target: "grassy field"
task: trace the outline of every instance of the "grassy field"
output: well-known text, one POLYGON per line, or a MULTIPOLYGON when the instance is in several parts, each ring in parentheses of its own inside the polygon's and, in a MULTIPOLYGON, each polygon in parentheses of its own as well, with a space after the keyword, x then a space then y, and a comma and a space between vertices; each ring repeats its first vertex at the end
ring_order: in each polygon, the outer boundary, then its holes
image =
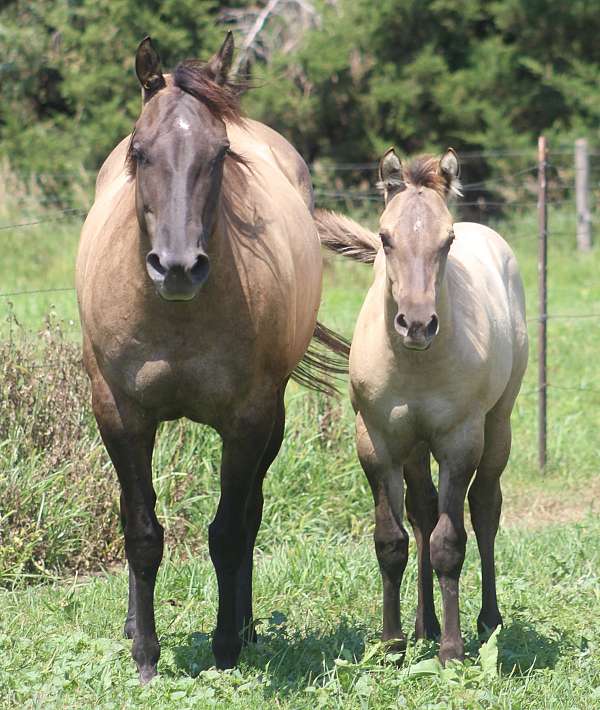
MULTIPOLYGON (((290 386, 287 437, 267 480, 265 514, 257 545, 255 604, 262 621, 258 646, 244 651, 238 669, 223 674, 211 668, 210 635, 216 615, 216 583, 206 545, 206 528, 217 506, 219 441, 213 433, 183 422, 163 426, 154 460, 159 513, 167 532, 167 553, 157 585, 157 623, 163 649, 159 679, 141 690, 121 629, 126 603, 126 577, 122 567, 115 480, 92 423, 75 347, 78 333, 74 292, 66 291, 6 296, 1 294, 70 287, 80 222, 71 219, 1 232, 0 290, 0 415, 0 697, 3 707, 218 707, 359 708, 592 707, 600 703, 600 586, 598 582, 600 527, 598 520, 600 432, 600 319, 578 317, 600 314, 600 250, 584 257, 574 253, 573 214, 551 211, 549 313, 566 317, 549 321, 549 464, 543 476, 537 468, 536 409, 536 215, 517 214, 497 226, 517 251, 526 284, 532 340, 530 367, 515 412, 513 454, 504 478, 505 502, 497 555, 499 595, 506 626, 480 650, 476 638, 480 574, 475 546, 470 538, 462 584, 463 628, 468 648, 467 662, 441 670, 435 660, 435 644, 410 644, 404 664, 399 668, 377 641, 381 621, 379 576, 371 540, 373 506, 353 450, 352 417, 346 397, 331 403, 290 386)), ((369 268, 338 262, 327 268, 321 320, 349 335, 370 279, 369 268)), ((405 626, 410 630, 414 617, 416 567, 413 554, 403 585, 405 626)), ((22 220, 6 213, 0 225, 22 220)))

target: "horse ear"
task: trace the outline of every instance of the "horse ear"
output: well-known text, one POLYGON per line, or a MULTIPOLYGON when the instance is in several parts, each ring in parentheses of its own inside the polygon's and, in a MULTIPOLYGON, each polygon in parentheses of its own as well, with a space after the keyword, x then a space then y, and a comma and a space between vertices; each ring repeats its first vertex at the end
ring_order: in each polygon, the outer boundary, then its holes
POLYGON ((378 187, 383 190, 386 205, 390 199, 398 192, 405 187, 402 174, 402 165, 400 159, 392 146, 386 151, 381 160, 379 166, 379 180, 378 187))
POLYGON ((140 43, 137 50, 135 60, 135 68, 138 79, 142 87, 144 104, 158 91, 163 88, 166 84, 161 67, 160 57, 149 36, 147 36, 140 43))
POLYGON ((234 49, 234 40, 232 31, 228 31, 224 41, 220 49, 208 62, 206 67, 212 78, 217 84, 224 85, 227 81, 229 72, 232 65, 234 49))
POLYGON ((460 166, 457 154, 452 148, 448 148, 440 160, 439 165, 439 172, 444 178, 446 182, 448 191, 460 196, 461 194, 461 185, 459 180, 460 166))

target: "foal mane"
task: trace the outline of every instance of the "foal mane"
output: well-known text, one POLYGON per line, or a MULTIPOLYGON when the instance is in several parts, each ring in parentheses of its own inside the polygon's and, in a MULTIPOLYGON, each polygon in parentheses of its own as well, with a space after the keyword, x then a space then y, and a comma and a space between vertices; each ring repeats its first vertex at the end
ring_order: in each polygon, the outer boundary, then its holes
POLYGON ((438 193, 441 197, 445 198, 449 192, 457 196, 461 196, 461 185, 458 178, 453 178, 449 185, 447 178, 440 172, 439 167, 440 162, 437 157, 430 155, 423 155, 412 159, 407 166, 402 168, 402 177, 405 183, 409 184, 415 187, 424 187, 429 188, 438 193))

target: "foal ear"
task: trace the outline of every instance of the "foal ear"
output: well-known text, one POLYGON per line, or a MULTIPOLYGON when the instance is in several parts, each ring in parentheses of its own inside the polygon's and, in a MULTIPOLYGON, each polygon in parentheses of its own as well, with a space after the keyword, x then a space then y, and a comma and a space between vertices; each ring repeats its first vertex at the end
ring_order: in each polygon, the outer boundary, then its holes
POLYGON ((393 147, 386 151, 381 160, 379 166, 379 179, 378 188, 383 191, 385 204, 400 190, 404 189, 405 185, 402 174, 402 164, 393 147))
POLYGON ((450 146, 439 161, 439 172, 446 181, 447 191, 459 196, 462 196, 461 185, 459 178, 460 168, 458 157, 455 151, 450 146))
POLYGON ((224 85, 227 81, 229 72, 233 61, 234 45, 233 33, 229 30, 220 49, 207 63, 206 68, 213 80, 220 85, 224 85))
POLYGON ((143 98, 144 104, 158 91, 163 88, 166 84, 161 68, 160 57, 149 36, 146 36, 139 45, 136 53, 135 62, 135 68, 138 79, 142 87, 143 98))

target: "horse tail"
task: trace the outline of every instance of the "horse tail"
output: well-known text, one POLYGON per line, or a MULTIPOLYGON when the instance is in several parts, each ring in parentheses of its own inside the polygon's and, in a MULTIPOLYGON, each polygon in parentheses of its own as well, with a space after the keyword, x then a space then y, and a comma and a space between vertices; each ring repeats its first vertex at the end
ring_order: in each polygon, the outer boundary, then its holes
POLYGON ((311 343, 304 356, 291 375, 292 380, 310 389, 331 396, 339 394, 335 381, 348 373, 348 361, 350 350, 350 342, 340 335, 336 333, 317 321, 311 343))
POLYGON ((373 263, 380 246, 380 242, 377 235, 363 227, 350 218, 334 212, 321 209, 316 209, 314 217, 315 222, 321 242, 328 249, 344 256, 363 263, 373 263))

